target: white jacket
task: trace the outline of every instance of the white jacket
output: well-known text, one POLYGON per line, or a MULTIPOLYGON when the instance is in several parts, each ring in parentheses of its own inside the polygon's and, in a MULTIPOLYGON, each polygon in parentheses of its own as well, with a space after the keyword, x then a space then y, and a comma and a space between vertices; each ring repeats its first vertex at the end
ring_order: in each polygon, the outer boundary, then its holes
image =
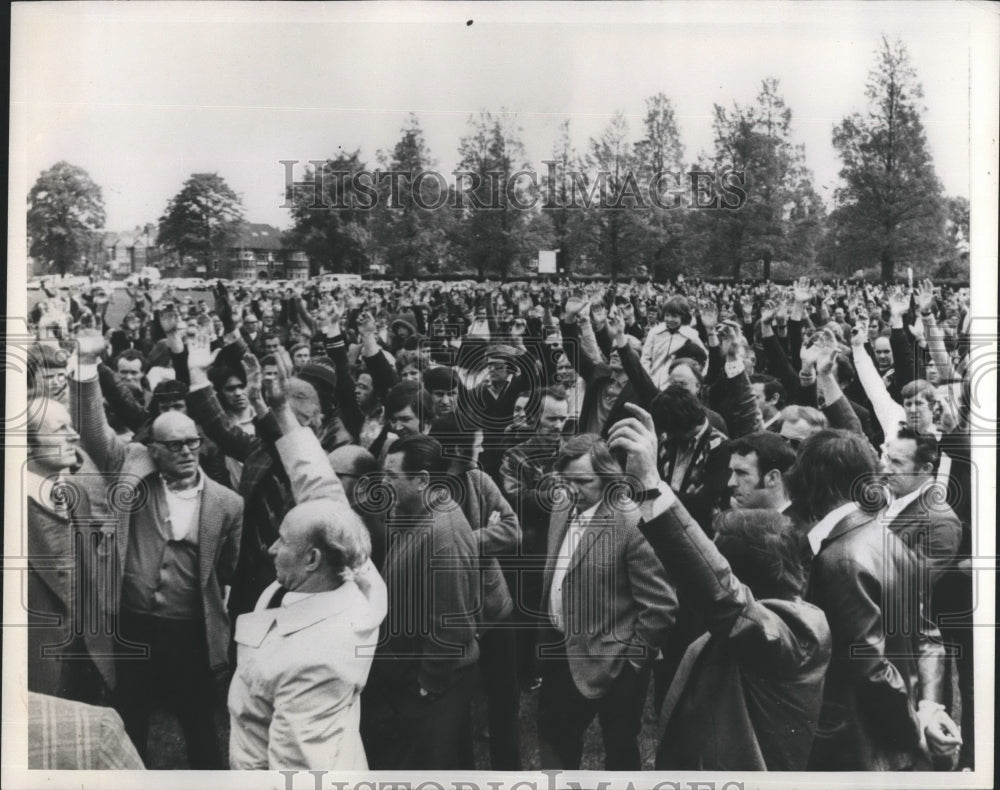
POLYGON ((228 704, 231 718, 230 767, 234 770, 270 769, 367 770, 367 762, 360 735, 360 696, 370 671, 380 624, 386 613, 387 600, 385 584, 369 560, 361 586, 350 580, 335 590, 313 594, 277 608, 266 608, 278 588, 277 582, 263 592, 254 612, 239 616, 236 625, 237 665, 229 692, 228 704))

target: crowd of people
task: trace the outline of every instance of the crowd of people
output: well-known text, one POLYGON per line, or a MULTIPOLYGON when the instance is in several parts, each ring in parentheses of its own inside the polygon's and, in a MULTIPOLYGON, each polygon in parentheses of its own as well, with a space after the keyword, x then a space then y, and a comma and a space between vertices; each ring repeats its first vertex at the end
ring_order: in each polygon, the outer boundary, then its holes
MULTIPOLYGON (((607 771, 640 770, 642 728, 658 727, 657 770, 956 770, 973 768, 972 487, 968 291, 924 283, 894 287, 855 281, 717 284, 680 277, 674 283, 301 283, 288 287, 219 281, 203 301, 145 284, 126 291, 130 305, 119 326, 105 322, 113 298, 100 286, 70 292, 49 287, 29 317, 38 338, 29 353, 27 502, 29 643, 28 684, 36 711, 68 706, 121 726, 114 767, 162 766, 149 735, 151 713, 163 707, 177 715, 191 769, 523 770, 580 768, 586 729, 598 718, 607 771), (474 699, 485 699, 490 763, 475 765, 471 709, 474 699), (529 744, 520 707, 536 694, 537 721, 529 744), (228 745, 215 718, 228 708, 228 745), (651 695, 657 722, 643 719, 651 695)), ((81 746, 66 735, 65 754, 43 763, 64 768, 81 746)))

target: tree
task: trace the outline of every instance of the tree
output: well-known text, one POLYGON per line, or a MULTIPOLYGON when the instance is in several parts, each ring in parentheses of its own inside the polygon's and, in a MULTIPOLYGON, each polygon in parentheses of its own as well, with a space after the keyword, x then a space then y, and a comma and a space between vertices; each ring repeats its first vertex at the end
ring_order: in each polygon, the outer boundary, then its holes
POLYGON ((624 115, 620 110, 613 117, 600 137, 591 139, 587 163, 589 172, 586 187, 594 195, 585 211, 594 252, 613 281, 628 268, 630 262, 635 261, 639 247, 638 240, 641 230, 638 215, 640 207, 645 206, 645 197, 638 182, 634 149, 628 138, 628 126, 624 115))
POLYGON ((237 237, 243 220, 243 211, 240 198, 217 173, 197 173, 191 175, 177 194, 169 202, 166 210, 159 220, 157 244, 177 254, 181 260, 190 255, 202 261, 208 272, 214 273, 218 268, 218 260, 237 237))
POLYGON ((636 166, 647 189, 657 193, 659 202, 672 208, 660 208, 653 201, 654 195, 649 195, 651 210, 640 214, 636 217, 643 230, 640 239, 642 250, 640 256, 646 263, 654 279, 665 280, 678 273, 683 262, 682 243, 686 232, 684 204, 680 202, 673 208, 676 192, 685 185, 684 154, 672 102, 665 94, 659 93, 646 100, 647 112, 644 121, 645 137, 635 145, 636 166))
POLYGON ((447 255, 447 225, 452 215, 448 207, 447 181, 433 173, 436 164, 427 147, 422 130, 416 117, 412 114, 392 152, 379 152, 379 165, 390 171, 408 174, 393 191, 391 179, 385 179, 379 189, 380 198, 373 216, 373 233, 386 263, 394 274, 408 279, 438 273, 447 255))
POLYGON ((27 230, 29 238, 29 255, 62 274, 69 272, 92 249, 94 232, 105 225, 105 214, 101 189, 91 179, 87 172, 78 166, 62 161, 40 174, 28 195, 27 230))
POLYGON ((559 250, 558 261, 564 275, 572 274, 581 252, 586 245, 585 239, 586 227, 582 212, 571 204, 573 193, 573 173, 583 173, 584 164, 571 143, 570 134, 570 120, 560 123, 559 133, 542 179, 542 188, 544 199, 542 206, 542 216, 548 217, 551 241, 554 248, 559 250))
POLYGON ((359 175, 367 170, 360 158, 360 150, 328 160, 308 169, 303 180, 292 185, 286 198, 292 203, 293 228, 285 235, 285 243, 307 253, 313 276, 323 269, 336 273, 366 273, 373 262, 373 246, 370 226, 372 209, 377 201, 375 185, 367 175, 363 178, 359 175))
POLYGON ((502 109, 497 116, 485 111, 469 119, 470 133, 461 139, 459 149, 460 163, 458 168, 459 196, 462 203, 460 232, 456 237, 480 278, 492 273, 506 278, 514 261, 532 253, 522 232, 528 218, 527 214, 537 196, 528 176, 514 177, 520 170, 528 170, 520 129, 514 116, 502 109))
POLYGON ((869 74, 865 93, 870 106, 864 115, 856 113, 844 119, 833 131, 833 143, 844 163, 840 173, 845 185, 836 192, 835 228, 838 234, 835 241, 861 261, 878 261, 883 281, 892 281, 897 262, 925 270, 947 252, 946 220, 947 212, 941 184, 936 175, 928 148, 918 103, 923 94, 904 46, 899 40, 891 44, 884 36, 874 67, 869 74))
POLYGON ((707 220, 710 254, 728 262, 730 275, 739 279, 743 264, 749 260, 762 261, 762 277, 768 280, 773 260, 786 260, 801 268, 811 264, 823 228, 824 208, 812 186, 812 175, 804 164, 804 148, 791 142, 791 112, 778 92, 779 84, 775 78, 766 78, 754 103, 748 107, 735 104, 731 112, 716 104, 714 110, 715 153, 710 165, 717 180, 730 171, 743 174, 747 201, 737 210, 715 209, 707 220))

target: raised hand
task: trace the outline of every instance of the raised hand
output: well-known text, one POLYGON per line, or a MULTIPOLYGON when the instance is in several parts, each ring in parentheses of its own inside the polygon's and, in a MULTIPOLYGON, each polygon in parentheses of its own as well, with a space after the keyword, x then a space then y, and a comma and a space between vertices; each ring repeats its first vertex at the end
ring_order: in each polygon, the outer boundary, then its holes
POLYGON ((377 333, 377 324, 370 312, 365 311, 358 316, 357 323, 359 334, 364 335, 373 335, 377 333))
POLYGON ((163 312, 159 315, 159 323, 165 334, 169 336, 179 331, 179 317, 175 310, 171 309, 163 312))
POLYGON ((101 333, 94 329, 86 329, 79 332, 76 338, 77 344, 77 352, 79 360, 81 364, 96 364, 106 348, 106 343, 105 339, 101 333))
POLYGON ((777 310, 776 304, 772 301, 767 301, 763 306, 761 310, 760 319, 762 323, 770 324, 773 323, 777 310))
POLYGON ((206 371, 213 362, 217 352, 212 351, 211 346, 212 340, 210 334, 204 331, 200 331, 188 340, 188 366, 190 370, 206 371))
POLYGON ((585 304, 584 300, 582 298, 575 296, 571 296, 566 302, 564 310, 564 320, 568 323, 572 322, 581 311, 585 304))
POLYGON ((815 366, 817 375, 829 375, 833 373, 837 353, 839 349, 836 339, 832 333, 824 329, 817 333, 813 346, 817 351, 815 362, 815 366))
POLYGON ((900 317, 906 312, 909 307, 909 295, 900 288, 895 288, 890 295, 888 301, 891 315, 895 317, 900 317))
POLYGON ((813 297, 813 290, 810 281, 808 277, 801 277, 794 283, 792 294, 795 301, 800 304, 805 304, 813 297))
POLYGON ((627 340, 625 337, 625 327, 624 320, 621 316, 617 308, 613 308, 608 315, 606 321, 606 330, 613 346, 618 347, 624 345, 627 340))
POLYGON ((616 422, 609 433, 608 442, 609 449, 623 451, 626 456, 626 472, 636 480, 644 488, 653 488, 659 485, 660 478, 657 472, 657 461, 658 441, 652 418, 648 411, 633 403, 626 403, 625 408, 633 415, 616 422))
POLYGON ((279 359, 278 369, 276 376, 267 380, 262 380, 262 389, 265 402, 272 411, 276 412, 287 404, 286 382, 288 378, 288 373, 279 359))
POLYGON ((924 312, 931 310, 935 300, 933 283, 930 279, 926 279, 919 283, 916 293, 916 299, 918 310, 924 312))
POLYGON ((599 327, 602 324, 607 321, 608 313, 606 308, 603 302, 593 302, 590 306, 590 316, 594 324, 599 327))
POLYGON ((246 391, 248 399, 253 405, 262 401, 262 390, 263 376, 262 369, 258 360, 253 354, 247 353, 242 358, 242 364, 246 375, 247 383, 247 387, 246 391))
POLYGON ((706 331, 710 333, 717 327, 719 318, 718 311, 714 303, 710 300, 705 300, 701 305, 700 311, 701 321, 706 331))
POLYGON ((815 370, 820 349, 814 341, 803 345, 800 351, 801 372, 805 374, 810 374, 815 370))

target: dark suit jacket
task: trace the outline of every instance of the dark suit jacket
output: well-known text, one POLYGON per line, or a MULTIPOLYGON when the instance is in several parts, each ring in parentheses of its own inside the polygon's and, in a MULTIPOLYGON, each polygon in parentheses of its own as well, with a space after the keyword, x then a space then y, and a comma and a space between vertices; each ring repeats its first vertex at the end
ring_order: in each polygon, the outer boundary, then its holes
MULTIPOLYGON (((77 421, 82 445, 105 474, 118 476, 108 496, 117 506, 113 508, 117 520, 116 545, 118 559, 116 593, 120 592, 126 562, 132 511, 151 502, 148 491, 143 491, 144 479, 157 471, 146 446, 135 443, 124 444, 111 430, 104 417, 98 380, 77 382, 71 389, 72 413, 77 421)), ((244 501, 237 494, 205 477, 198 529, 199 578, 210 666, 214 669, 222 669, 228 664, 229 621, 223 601, 222 586, 228 583, 235 569, 239 550, 244 501)))
POLYGON ((100 683, 87 663, 93 665, 107 689, 114 689, 115 675, 111 654, 112 640, 107 628, 106 604, 112 599, 109 550, 115 536, 101 520, 92 519, 86 489, 68 474, 63 480, 75 490, 67 500, 71 506, 68 517, 56 514, 29 496, 26 504, 27 524, 28 688, 34 692, 89 702, 100 701, 100 683), (82 632, 82 638, 75 639, 73 634, 82 632), (84 650, 86 659, 77 653, 84 650), (81 593, 88 599, 78 600, 81 593))
POLYGON ((937 628, 927 620, 917 561, 911 551, 882 524, 881 515, 856 511, 843 518, 831 532, 814 558, 807 599, 821 607, 827 615, 833 635, 833 654, 826 682, 823 709, 810 761, 810 770, 881 771, 912 769, 920 766, 919 727, 915 706, 920 699, 943 702, 944 651, 937 628))
MULTIPOLYGON (((565 636, 552 629, 548 649, 540 643, 542 659, 558 645, 558 652, 567 654, 573 679, 581 694, 590 699, 598 699, 606 694, 628 660, 640 663, 651 661, 666 640, 674 622, 677 604, 676 595, 651 547, 638 530, 639 514, 636 504, 626 500, 614 512, 606 501, 601 504, 587 526, 584 539, 573 555, 563 583, 562 598, 565 636)), ((547 615, 556 560, 570 524, 571 508, 564 507, 553 511, 550 522, 541 607, 547 615)))
POLYGON ((656 762, 656 770, 805 770, 822 702, 824 680, 831 654, 831 634, 825 615, 820 609, 799 599, 758 599, 733 574, 727 561, 679 502, 640 528, 685 600, 703 611, 711 637, 702 646, 663 734, 656 762))
POLYGON ((952 564, 962 539, 962 525, 955 513, 944 503, 932 504, 923 496, 919 496, 903 509, 888 525, 894 534, 917 555, 926 570, 931 591, 941 576, 952 564))

